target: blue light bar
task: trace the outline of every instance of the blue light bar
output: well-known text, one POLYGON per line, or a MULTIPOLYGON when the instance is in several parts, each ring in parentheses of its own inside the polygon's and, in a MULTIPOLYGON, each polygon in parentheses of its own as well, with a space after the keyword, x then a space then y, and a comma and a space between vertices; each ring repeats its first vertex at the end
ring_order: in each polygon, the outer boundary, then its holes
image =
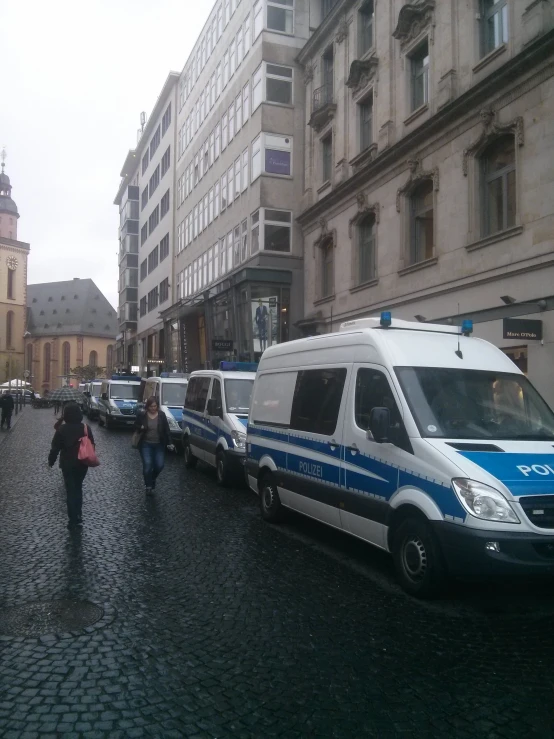
POLYGON ((112 380, 129 381, 140 381, 141 378, 136 375, 112 374, 111 378, 112 380))
POLYGON ((391 326, 392 320, 392 316, 390 311, 385 311, 381 313, 380 324, 382 327, 387 328, 391 326))
POLYGON ((461 330, 463 335, 468 336, 473 332, 473 321, 469 319, 465 319, 462 323, 461 330))
POLYGON ((258 363, 246 362, 238 362, 222 361, 220 364, 220 371, 251 372, 256 372, 258 368, 258 363))

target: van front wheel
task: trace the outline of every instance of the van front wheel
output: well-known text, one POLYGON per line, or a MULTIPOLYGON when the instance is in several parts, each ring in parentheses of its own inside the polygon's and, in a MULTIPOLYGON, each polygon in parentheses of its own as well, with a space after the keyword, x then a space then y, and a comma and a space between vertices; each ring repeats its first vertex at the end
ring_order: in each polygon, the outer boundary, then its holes
POLYGON ((283 520, 284 511, 280 499, 276 483, 271 474, 265 474, 262 480, 259 492, 260 506, 261 515, 264 520, 271 523, 277 523, 283 520))
POLYGON ((438 594, 444 585, 446 574, 441 551, 438 543, 428 524, 424 521, 415 517, 408 519, 401 523, 394 536, 392 550, 395 567, 398 579, 404 590, 415 597, 424 598, 429 598, 438 594))

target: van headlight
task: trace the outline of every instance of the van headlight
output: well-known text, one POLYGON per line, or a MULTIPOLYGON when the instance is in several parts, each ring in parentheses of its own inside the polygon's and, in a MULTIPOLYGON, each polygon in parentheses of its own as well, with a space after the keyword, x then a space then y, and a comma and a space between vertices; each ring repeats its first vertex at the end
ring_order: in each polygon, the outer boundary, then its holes
POLYGON ((169 416, 168 419, 169 426, 171 430, 180 430, 180 427, 177 421, 171 416, 169 416))
POLYGON ((245 449, 246 443, 246 434, 233 430, 231 433, 232 438, 234 443, 237 448, 242 450, 245 449))
POLYGON ((461 503, 470 514, 480 519, 517 524, 521 522, 510 504, 500 492, 482 483, 467 479, 457 478, 452 480, 452 486, 461 503))

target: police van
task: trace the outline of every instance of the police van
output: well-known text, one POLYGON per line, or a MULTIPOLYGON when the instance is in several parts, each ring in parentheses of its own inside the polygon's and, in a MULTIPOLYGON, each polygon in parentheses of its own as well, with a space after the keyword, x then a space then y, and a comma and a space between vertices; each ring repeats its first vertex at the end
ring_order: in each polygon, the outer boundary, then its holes
POLYGON ((196 371, 190 375, 183 412, 183 444, 185 464, 187 468, 193 468, 199 459, 216 468, 217 481, 221 486, 227 485, 237 473, 244 474, 246 431, 251 394, 255 376, 256 364, 233 362, 221 362, 219 370, 196 371))
POLYGON ((90 420, 98 419, 99 403, 101 394, 102 380, 100 379, 91 381, 85 384, 84 394, 85 396, 85 413, 90 420))
POLYGON ((100 399, 98 405, 98 417, 99 425, 104 426, 109 429, 115 426, 132 426, 136 420, 137 412, 137 405, 140 398, 141 381, 139 376, 131 375, 123 375, 113 374, 110 379, 102 380, 100 399))
POLYGON ((188 382, 188 374, 176 373, 161 373, 160 377, 151 377, 143 381, 142 400, 144 404, 149 397, 156 397, 160 410, 164 412, 168 420, 171 435, 175 442, 181 443, 182 433, 183 410, 188 382))
POLYGON ((393 319, 387 311, 381 317, 348 321, 338 332, 268 347, 260 361, 249 418, 246 467, 250 487, 259 494, 261 514, 267 521, 278 521, 287 507, 365 540, 392 554, 400 584, 411 594, 424 598, 437 592, 448 576, 554 574, 554 414, 527 379, 501 350, 472 336, 472 323, 466 320, 461 327, 415 323, 393 319))

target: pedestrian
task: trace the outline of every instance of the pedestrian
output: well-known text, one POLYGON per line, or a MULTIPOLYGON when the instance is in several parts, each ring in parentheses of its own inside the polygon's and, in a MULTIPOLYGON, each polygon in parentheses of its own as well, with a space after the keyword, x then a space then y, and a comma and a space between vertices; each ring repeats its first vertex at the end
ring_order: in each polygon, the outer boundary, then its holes
POLYGON ((2 398, 1 410, 0 427, 3 430, 5 422, 7 426, 7 430, 11 430, 11 420, 14 407, 14 400, 11 394, 8 389, 4 394, 2 398))
POLYGON ((61 407, 61 403, 59 400, 55 400, 54 403, 54 414, 56 417, 60 413, 61 407))
MULTIPOLYGON (((65 485, 67 499, 68 527, 73 528, 82 526, 82 506, 83 482, 89 468, 78 459, 81 438, 85 435, 85 425, 82 421, 83 415, 77 403, 67 403, 63 413, 63 425, 58 427, 53 438, 48 460, 49 468, 53 467, 59 454, 61 467, 65 485)), ((86 423, 86 429, 92 443, 95 444, 91 428, 86 423)))
POLYGON ((157 399, 151 396, 146 402, 144 411, 139 413, 135 422, 135 430, 141 435, 138 447, 142 460, 145 491, 147 495, 153 495, 157 478, 164 468, 166 448, 173 451, 175 447, 172 443, 168 421, 165 413, 160 412, 157 399))

